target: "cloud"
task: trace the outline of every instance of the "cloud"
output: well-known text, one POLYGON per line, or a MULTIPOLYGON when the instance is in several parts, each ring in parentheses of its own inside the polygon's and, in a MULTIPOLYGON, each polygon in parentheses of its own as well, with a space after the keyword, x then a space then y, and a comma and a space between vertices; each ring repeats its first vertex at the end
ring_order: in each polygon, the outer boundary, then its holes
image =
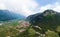
POLYGON ((2 5, 0 4, 1 9, 2 8, 3 8, 7 7, 5 8, 9 10, 16 11, 18 13, 22 14, 26 16, 33 14, 36 12, 38 5, 36 2, 37 1, 31 0, 0 0, 3 4, 2 5))
POLYGON ((2 3, 2 0, 0 0, 0 9, 6 9, 6 7, 4 3, 2 3))
POLYGON ((0 3, 0 9, 6 9, 5 5, 2 3, 0 3))
POLYGON ((16 11, 15 12, 23 15, 28 16, 32 14, 39 13, 37 12, 42 12, 47 9, 50 9, 60 12, 60 3, 58 2, 53 3, 55 4, 48 4, 44 6, 40 6, 39 8, 40 3, 38 3, 34 0, 0 0, 0 9, 7 9, 12 11, 16 11))
POLYGON ((57 2, 53 4, 48 4, 39 8, 40 11, 38 12, 43 12, 45 10, 50 9, 54 10, 58 12, 60 12, 60 3, 58 2, 57 2))

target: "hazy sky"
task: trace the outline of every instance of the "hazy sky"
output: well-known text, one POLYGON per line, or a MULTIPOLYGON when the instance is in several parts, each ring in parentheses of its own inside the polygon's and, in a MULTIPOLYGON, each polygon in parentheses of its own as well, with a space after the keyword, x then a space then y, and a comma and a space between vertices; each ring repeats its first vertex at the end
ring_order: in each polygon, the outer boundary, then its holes
POLYGON ((41 12, 47 9, 50 9, 60 12, 60 0, 0 0, 0 9, 5 10, 5 9, 16 12, 17 13, 27 16, 32 15, 30 14, 34 14, 40 12, 41 12))

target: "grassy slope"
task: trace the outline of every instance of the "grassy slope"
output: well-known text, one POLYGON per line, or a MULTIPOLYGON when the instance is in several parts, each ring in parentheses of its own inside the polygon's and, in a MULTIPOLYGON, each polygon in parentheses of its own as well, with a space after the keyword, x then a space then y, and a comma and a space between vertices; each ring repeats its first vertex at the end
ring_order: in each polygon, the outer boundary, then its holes
MULTIPOLYGON (((39 35, 35 34, 36 32, 32 27, 28 28, 24 28, 24 27, 21 29, 25 29, 27 30, 23 32, 19 32, 20 29, 16 28, 16 26, 20 24, 17 20, 13 20, 15 21, 5 22, 1 24, 3 25, 0 25, 0 37, 9 37, 7 36, 16 37, 37 37, 39 35)), ((56 33, 52 31, 45 32, 48 34, 48 37, 58 37, 57 33, 56 33)))

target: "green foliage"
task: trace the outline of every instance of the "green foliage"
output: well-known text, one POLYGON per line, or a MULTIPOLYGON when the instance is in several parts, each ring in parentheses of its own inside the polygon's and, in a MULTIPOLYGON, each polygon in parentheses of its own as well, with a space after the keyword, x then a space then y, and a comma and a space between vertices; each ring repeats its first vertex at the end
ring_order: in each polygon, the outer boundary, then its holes
MULTIPOLYGON (((14 21, 7 22, 3 22, 2 26, 1 24, 0 27, 0 37, 9 37, 7 36, 14 37, 38 37, 42 34, 40 34, 41 32, 37 27, 37 31, 34 29, 32 25, 31 24, 31 28, 30 26, 26 28, 25 28, 24 27, 20 29, 24 29, 26 30, 22 32, 19 31, 21 30, 16 28, 16 26, 20 24, 17 20, 12 20, 14 21)), ((51 37, 58 37, 57 33, 56 33, 52 31, 48 31, 47 33, 46 31, 47 35, 43 37, 48 37, 46 36, 51 37)), ((59 30, 59 26, 57 29, 59 30)))
MULTIPOLYGON (((41 34, 45 34, 46 31, 50 30, 55 32, 58 33, 60 32, 60 13, 57 12, 52 10, 47 10, 42 13, 39 13, 38 15, 38 13, 30 16, 28 17, 27 18, 33 26, 39 26, 41 28, 40 32, 41 34)), ((34 28, 34 29, 39 31, 38 29, 34 28)))
POLYGON ((49 34, 48 35, 48 37, 60 37, 57 35, 58 34, 52 31, 49 31, 45 33, 49 34))
POLYGON ((35 30, 32 28, 31 27, 28 31, 29 35, 29 37, 34 37, 35 35, 35 30))

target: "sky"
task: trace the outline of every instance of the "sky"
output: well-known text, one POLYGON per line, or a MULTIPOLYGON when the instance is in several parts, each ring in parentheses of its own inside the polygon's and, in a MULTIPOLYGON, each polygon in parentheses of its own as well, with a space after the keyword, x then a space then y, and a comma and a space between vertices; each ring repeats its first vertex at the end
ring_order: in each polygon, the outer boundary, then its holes
POLYGON ((45 10, 50 9, 60 12, 60 0, 0 0, 0 10, 7 10, 12 11, 16 13, 21 14, 27 17, 27 16, 41 12, 43 12, 45 10))

